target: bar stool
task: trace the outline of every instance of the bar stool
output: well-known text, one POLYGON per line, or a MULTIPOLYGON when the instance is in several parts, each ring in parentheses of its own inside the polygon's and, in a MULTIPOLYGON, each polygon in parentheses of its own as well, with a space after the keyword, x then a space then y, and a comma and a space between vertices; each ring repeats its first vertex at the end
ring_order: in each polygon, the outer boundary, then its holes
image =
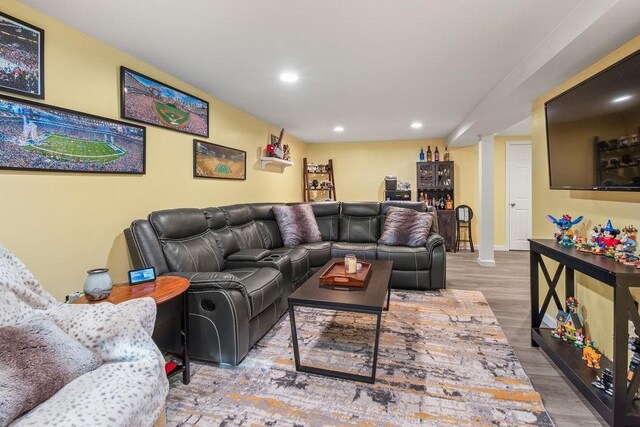
POLYGON ((473 211, 469 206, 465 205, 460 205, 455 208, 456 216, 456 252, 459 251, 460 241, 466 242, 470 243, 471 252, 474 252, 474 249, 472 237, 471 221, 473 217, 473 211), (466 229, 468 239, 462 240, 461 237, 461 229, 466 229))

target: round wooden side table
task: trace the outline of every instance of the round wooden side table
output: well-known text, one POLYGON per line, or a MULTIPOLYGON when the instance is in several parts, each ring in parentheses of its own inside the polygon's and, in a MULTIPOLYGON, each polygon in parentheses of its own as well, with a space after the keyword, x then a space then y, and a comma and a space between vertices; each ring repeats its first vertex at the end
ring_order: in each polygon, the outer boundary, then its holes
MULTIPOLYGON (((185 278, 173 276, 161 276, 154 281, 132 286, 127 283, 119 284, 115 284, 111 294, 108 298, 98 301, 89 301, 84 295, 72 303, 77 304, 97 304, 105 302, 109 302, 116 304, 126 301, 138 298, 149 297, 154 299, 159 310, 166 307, 169 311, 168 315, 181 316, 181 323, 180 332, 183 351, 182 356, 182 365, 178 365, 175 369, 168 373, 169 377, 182 371, 183 375, 183 383, 187 385, 190 381, 190 365, 188 349, 189 342, 188 335, 189 326, 188 323, 188 296, 189 280, 185 278), (177 297, 182 297, 182 304, 172 304, 177 297)), ((156 320, 157 325, 160 312, 156 320)))

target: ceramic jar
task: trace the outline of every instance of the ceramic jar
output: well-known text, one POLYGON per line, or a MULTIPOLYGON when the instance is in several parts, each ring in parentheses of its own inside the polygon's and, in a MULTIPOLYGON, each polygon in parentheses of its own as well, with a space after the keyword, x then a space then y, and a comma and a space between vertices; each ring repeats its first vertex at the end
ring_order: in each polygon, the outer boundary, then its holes
POLYGON ((107 268, 100 268, 87 271, 88 275, 84 285, 84 292, 88 300, 92 301, 96 301, 104 299, 108 297, 112 290, 113 284, 107 268))

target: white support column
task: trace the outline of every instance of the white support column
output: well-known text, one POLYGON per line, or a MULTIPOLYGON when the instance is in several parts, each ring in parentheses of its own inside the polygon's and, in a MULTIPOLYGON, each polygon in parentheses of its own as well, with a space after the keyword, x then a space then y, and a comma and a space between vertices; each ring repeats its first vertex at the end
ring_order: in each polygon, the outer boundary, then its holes
POLYGON ((479 163, 478 167, 479 181, 479 193, 478 197, 479 203, 478 221, 479 241, 479 253, 477 261, 480 266, 489 267, 495 267, 494 250, 494 135, 479 138, 479 163))

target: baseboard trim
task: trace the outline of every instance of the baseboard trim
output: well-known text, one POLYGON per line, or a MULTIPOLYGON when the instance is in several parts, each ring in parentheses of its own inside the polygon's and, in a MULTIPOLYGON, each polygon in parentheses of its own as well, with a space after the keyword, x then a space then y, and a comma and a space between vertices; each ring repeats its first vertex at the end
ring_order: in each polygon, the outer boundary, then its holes
MULTIPOLYGON (((508 247, 505 245, 494 245, 494 251, 509 251, 508 247)), ((470 250, 470 244, 466 242, 460 244, 460 249, 462 250, 463 249, 470 250)), ((474 245, 474 250, 477 251, 479 250, 479 245, 474 245)))
POLYGON ((495 267, 496 265, 495 260, 483 260, 479 258, 477 260, 478 265, 479 265, 483 267, 495 267))
POLYGON ((551 314, 545 312, 545 314, 543 318, 543 323, 552 328, 555 328, 557 323, 554 317, 550 315, 551 314))

